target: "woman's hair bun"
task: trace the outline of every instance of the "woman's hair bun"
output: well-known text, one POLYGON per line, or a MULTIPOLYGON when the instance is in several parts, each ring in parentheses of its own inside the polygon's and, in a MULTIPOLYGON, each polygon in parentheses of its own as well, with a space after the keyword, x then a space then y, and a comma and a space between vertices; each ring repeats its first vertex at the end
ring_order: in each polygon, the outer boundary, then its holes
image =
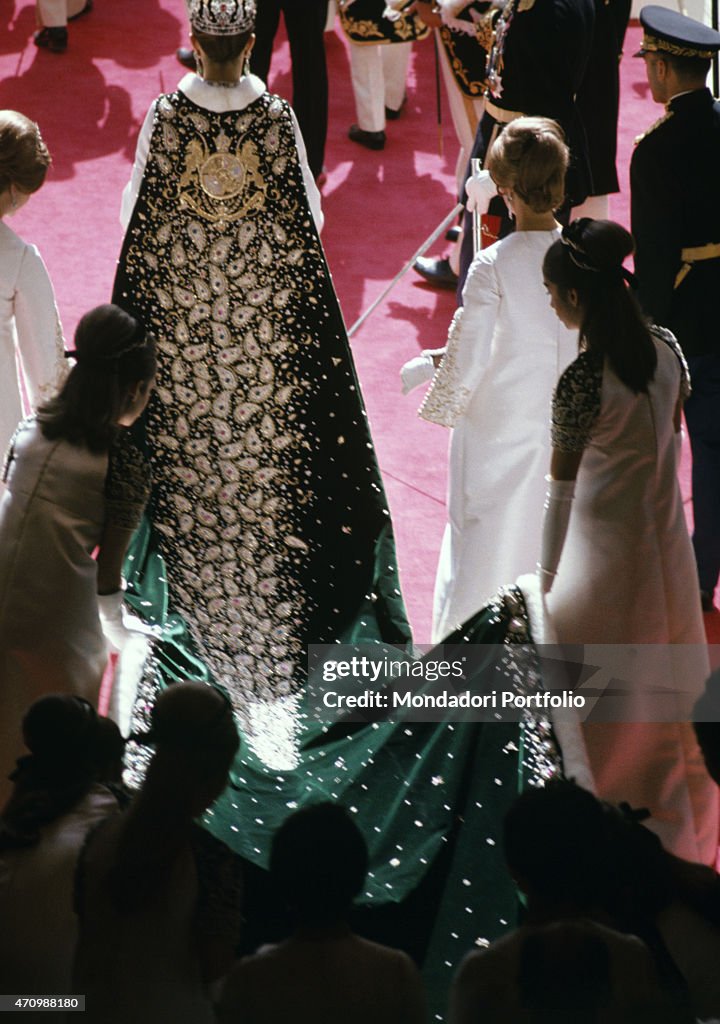
POLYGON ((94 308, 84 315, 79 322, 75 332, 75 357, 82 362, 91 362, 98 364, 116 362, 135 349, 145 344, 145 332, 141 323, 121 308, 112 304, 105 304, 94 308))
POLYGON ((620 269, 624 261, 634 250, 632 235, 620 225, 612 221, 581 218, 563 228, 562 235, 563 242, 569 249, 574 262, 583 269, 599 271, 616 271, 620 269))

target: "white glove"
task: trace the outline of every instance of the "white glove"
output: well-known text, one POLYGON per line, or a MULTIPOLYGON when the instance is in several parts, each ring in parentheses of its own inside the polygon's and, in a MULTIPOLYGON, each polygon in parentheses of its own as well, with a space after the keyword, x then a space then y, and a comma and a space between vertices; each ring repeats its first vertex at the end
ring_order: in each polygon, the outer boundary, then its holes
POLYGON ((402 386, 402 394, 406 395, 416 388, 427 382, 434 376, 435 368, 433 354, 427 350, 404 364, 400 371, 402 386))
POLYGON ((490 176, 490 172, 482 169, 477 175, 473 175, 466 180, 465 187, 467 195, 466 207, 468 211, 483 214, 487 212, 491 200, 498 194, 496 185, 490 176))
POLYGON ((545 500, 541 547, 541 562, 537 565, 541 588, 544 594, 549 594, 555 579, 567 532, 575 489, 575 480, 557 480, 547 477, 548 489, 545 500))
POLYGON ((112 593, 103 595, 97 595, 98 609, 103 635, 113 650, 121 652, 128 641, 139 634, 147 636, 157 636, 159 632, 157 627, 149 626, 124 608, 124 592, 122 588, 112 593))

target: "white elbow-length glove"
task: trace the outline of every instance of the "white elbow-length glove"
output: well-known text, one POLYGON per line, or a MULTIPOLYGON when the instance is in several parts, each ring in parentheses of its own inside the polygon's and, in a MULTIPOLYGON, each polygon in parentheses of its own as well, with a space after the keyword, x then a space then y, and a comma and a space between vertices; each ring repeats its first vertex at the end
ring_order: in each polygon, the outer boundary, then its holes
POLYGON ((548 489, 545 501, 541 548, 541 559, 538 565, 538 572, 543 593, 549 594, 555 579, 567 532, 575 489, 575 480, 556 480, 548 477, 548 489))
POLYGON ((482 169, 478 174, 469 176, 465 184, 465 188, 467 196, 466 207, 468 211, 480 214, 487 213, 490 202, 498 193, 496 185, 490 176, 490 172, 482 169))
POLYGON ((157 636, 159 631, 156 627, 149 626, 136 616, 130 613, 124 606, 124 590, 120 589, 109 594, 97 595, 98 609, 103 635, 112 649, 121 652, 129 640, 139 635, 152 636, 157 636))

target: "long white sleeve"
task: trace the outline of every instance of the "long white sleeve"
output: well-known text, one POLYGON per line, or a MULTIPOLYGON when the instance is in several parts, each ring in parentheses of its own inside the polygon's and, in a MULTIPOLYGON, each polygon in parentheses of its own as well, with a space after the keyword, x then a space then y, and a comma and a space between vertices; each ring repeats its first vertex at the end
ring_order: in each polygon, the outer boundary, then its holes
POLYGON ((63 356, 64 348, 63 334, 52 285, 43 260, 35 246, 28 245, 25 249, 17 278, 14 305, 15 322, 18 348, 25 385, 32 409, 50 397, 57 388, 66 374, 67 366, 63 356))
POLYGON ((138 138, 134 163, 130 179, 123 192, 121 204, 120 221, 123 229, 127 229, 139 192, 143 177, 148 156, 157 100, 151 104, 146 116, 138 138))
POLYGON ((449 427, 454 427, 465 413, 473 393, 481 381, 489 362, 501 298, 493 260, 480 253, 472 264, 463 293, 464 306, 456 311, 449 330, 446 353, 440 366, 436 372, 419 412, 422 418, 449 427))
POLYGON ((318 233, 321 234, 324 223, 324 217, 321 206, 321 197, 308 163, 305 144, 295 114, 291 108, 291 113, 296 142, 305 186, 311 211, 318 233))

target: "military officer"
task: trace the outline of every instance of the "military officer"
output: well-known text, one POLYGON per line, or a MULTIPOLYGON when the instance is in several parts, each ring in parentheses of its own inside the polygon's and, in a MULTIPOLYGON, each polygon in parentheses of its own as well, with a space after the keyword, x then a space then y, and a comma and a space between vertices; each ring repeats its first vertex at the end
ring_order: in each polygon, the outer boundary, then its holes
POLYGON ((653 320, 675 332, 690 366, 693 393, 684 406, 693 459, 692 484, 694 519, 694 545, 704 610, 711 610, 720 568, 720 323, 720 193, 718 173, 720 166, 720 106, 705 84, 713 56, 720 50, 720 34, 699 22, 658 6, 647 6, 639 13, 645 35, 638 55, 644 59, 653 100, 665 104, 665 113, 637 142, 630 166, 632 227, 636 243, 636 267, 641 305, 653 320))
POLYGON ((409 5, 398 0, 340 0, 338 10, 341 26, 350 44, 351 77, 358 121, 349 128, 348 136, 352 141, 372 150, 383 150, 386 140, 385 129, 386 119, 394 120, 399 117, 405 101, 406 80, 413 40, 427 37, 429 30, 409 9, 409 5))
POLYGON ((596 219, 609 219, 609 195, 620 191, 616 164, 617 148, 617 132, 620 92, 619 70, 624 40, 631 9, 631 0, 595 0, 595 22, 591 48, 582 83, 577 93, 576 99, 587 137, 588 155, 592 180, 591 192, 585 202, 573 208, 573 219, 587 216, 596 219))
MULTIPOLYGON (((485 100, 485 111, 477 131, 471 156, 483 159, 491 143, 505 124, 523 115, 545 116, 557 120, 564 132, 572 154, 566 182, 567 202, 577 206, 587 198, 592 186, 585 131, 576 100, 591 48, 595 14, 595 0, 507 0, 494 27, 494 40, 487 64, 488 91, 485 100)), ((466 213, 463 236, 458 287, 458 301, 462 302, 462 288, 473 255, 471 221, 466 213)), ((489 212, 499 225, 500 237, 513 229, 503 201, 497 197, 491 204, 489 212)), ((435 283, 433 261, 427 260, 422 267, 415 266, 425 279, 435 283)))
MULTIPOLYGON (((493 42, 494 23, 499 11, 489 0, 415 0, 412 8, 427 25, 437 31, 439 63, 448 101, 448 105, 459 146, 456 168, 457 195, 463 196, 469 158, 478 126, 483 114, 487 58, 493 42)), ((459 228, 453 228, 446 237, 455 241, 455 248, 450 257, 439 260, 421 257, 415 263, 415 270, 433 285, 456 289, 460 247, 459 228)))

